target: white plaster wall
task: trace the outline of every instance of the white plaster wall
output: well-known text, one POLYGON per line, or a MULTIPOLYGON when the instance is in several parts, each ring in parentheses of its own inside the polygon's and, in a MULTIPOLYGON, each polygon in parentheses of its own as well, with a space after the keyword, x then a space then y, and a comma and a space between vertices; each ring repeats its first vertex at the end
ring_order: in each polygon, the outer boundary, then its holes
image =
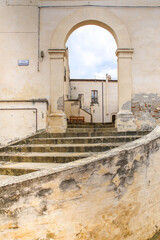
POLYGON ((10 109, 11 110, 6 110, 4 111, 0 110, 0 129, 1 127, 0 135, 0 139, 1 145, 4 145, 11 141, 18 140, 18 139, 26 137, 28 135, 36 132, 36 114, 35 110, 20 110, 15 111, 10 109))
POLYGON ((46 86, 44 84, 43 89, 40 82, 38 78, 37 65, 38 58, 37 53, 38 37, 37 33, 38 27, 37 29, 38 12, 36 7, 24 7, 10 6, 6 7, 0 7, 0 15, 2 20, 0 24, 0 47, 1 45, 0 64, 1 68, 0 75, 1 82, 0 89, 0 100, 21 99, 27 99, 44 97, 46 86), (29 66, 18 66, 18 59, 29 59, 29 66))
POLYGON ((47 104, 46 102, 0 102, 0 144, 3 145, 7 144, 8 142, 16 140, 21 139, 31 134, 36 133, 36 131, 41 130, 46 128, 46 124, 47 104))
MULTIPOLYGON (((71 99, 76 99, 78 98, 78 94, 83 94, 84 96, 84 109, 88 109, 89 112, 91 109, 91 91, 93 90, 97 90, 98 92, 98 103, 93 104, 93 122, 102 122, 102 81, 89 81, 85 80, 87 81, 71 81, 70 83, 71 99)), ((105 86, 104 88, 104 96, 105 94, 105 86)))
POLYGON ((76 101, 65 101, 65 113, 68 120, 70 116, 79 116, 80 114, 80 102, 76 101))
POLYGON ((106 97, 105 95, 106 103, 106 107, 105 105, 106 113, 106 117, 105 121, 108 122, 112 122, 112 115, 116 115, 118 112, 118 82, 116 81, 109 81, 106 85, 106 97))
POLYGON ((86 123, 91 123, 92 119, 92 116, 86 112, 82 109, 80 109, 80 116, 83 116, 84 118, 86 123))
MULTIPOLYGON (((132 93, 133 97, 136 93, 160 93, 159 81, 160 77, 160 68, 157 66, 160 61, 160 56, 158 50, 160 46, 160 16, 159 18, 160 12, 160 8, 149 8, 145 7, 141 8, 138 8, 131 8, 111 9, 111 11, 115 13, 118 17, 120 17, 126 26, 131 38, 132 42, 132 46, 134 49, 132 64, 132 93)), ((154 6, 154 0, 152 2, 154 6)))

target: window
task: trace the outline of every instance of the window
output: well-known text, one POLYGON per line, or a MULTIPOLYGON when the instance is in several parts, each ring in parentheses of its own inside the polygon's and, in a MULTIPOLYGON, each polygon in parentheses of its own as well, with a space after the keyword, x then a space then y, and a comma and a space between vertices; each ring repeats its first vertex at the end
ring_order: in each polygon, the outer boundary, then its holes
POLYGON ((96 90, 92 90, 91 93, 91 103, 98 103, 98 91, 96 90))

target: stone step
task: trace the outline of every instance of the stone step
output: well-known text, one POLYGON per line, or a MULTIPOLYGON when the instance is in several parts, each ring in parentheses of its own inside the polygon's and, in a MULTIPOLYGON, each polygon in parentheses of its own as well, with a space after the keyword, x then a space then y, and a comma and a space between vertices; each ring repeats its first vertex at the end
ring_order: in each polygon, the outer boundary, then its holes
POLYGON ((141 137, 141 136, 136 135, 134 136, 109 136, 85 137, 77 137, 55 138, 33 138, 27 139, 24 141, 22 142, 25 144, 73 144, 71 143, 75 144, 96 143, 107 143, 122 142, 126 142, 133 141, 141 137))
POLYGON ((68 123, 67 128, 115 128, 115 125, 111 123, 107 124, 88 124, 84 123, 86 124, 69 124, 68 123))
POLYGON ((11 146, 7 148, 8 152, 45 152, 43 153, 50 152, 71 152, 75 153, 84 152, 99 152, 106 151, 124 144, 123 142, 118 142, 120 143, 101 143, 83 144, 27 144, 21 145, 11 146))
POLYGON ((11 168, 8 167, 4 168, 0 167, 0 175, 16 176, 17 176, 29 173, 36 171, 35 170, 27 169, 23 168, 25 169, 11 168))
POLYGON ((127 142, 135 140, 150 132, 117 132, 115 128, 111 125, 104 128, 104 125, 96 125, 91 127, 86 124, 85 126, 86 128, 78 126, 72 128, 67 129, 67 133, 48 133, 44 132, 36 135, 36 136, 25 139, 19 142, 2 149, 0 153, 0 180, 7 179, 10 177, 30 173, 41 169, 56 168, 62 166, 66 163, 85 158, 94 155, 98 152, 106 151, 119 146, 127 142))
POLYGON ((88 157, 92 153, 71 153, 49 152, 32 152, 28 153, 22 152, 21 153, 17 152, 3 152, 5 153, 0 153, 0 161, 20 162, 26 162, 49 163, 65 163, 88 157))
POLYGON ((147 134, 151 132, 147 131, 141 131, 125 132, 115 132, 110 131, 106 132, 83 132, 61 133, 46 133, 46 132, 38 134, 38 135, 33 138, 58 138, 75 137, 88 137, 105 136, 131 136, 138 135, 142 136, 147 134))
POLYGON ((0 178, 1 180, 1 176, 7 175, 10 176, 17 176, 33 172, 38 170, 51 169, 59 167, 63 165, 61 162, 61 164, 57 163, 39 163, 21 162, 12 162, 14 163, 8 162, 3 164, 2 162, 0 168, 0 178))
POLYGON ((61 166, 65 166, 64 165, 63 163, 37 163, 33 162, 35 163, 29 162, 7 162, 7 165, 5 160, 5 162, 3 161, 0 167, 6 169, 6 168, 15 169, 22 169, 35 170, 33 171, 40 170, 49 169, 56 168, 61 166))
POLYGON ((110 131, 114 132, 117 130, 113 127, 109 127, 111 128, 67 128, 66 132, 69 133, 84 133, 82 132, 86 133, 85 132, 89 133, 100 132, 100 133, 104 132, 102 133, 110 131))

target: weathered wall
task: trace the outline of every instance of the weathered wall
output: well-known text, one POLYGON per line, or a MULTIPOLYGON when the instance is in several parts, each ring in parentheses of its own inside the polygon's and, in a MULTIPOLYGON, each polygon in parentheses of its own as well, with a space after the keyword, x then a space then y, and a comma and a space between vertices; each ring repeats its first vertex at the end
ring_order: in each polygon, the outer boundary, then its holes
POLYGON ((9 181, 5 180, 0 185, 0 239, 21 240, 43 240, 61 240, 85 240, 97 240, 101 239, 106 240, 146 240, 152 237, 160 227, 160 218, 159 214, 160 208, 160 197, 159 188, 160 180, 159 176, 160 166, 160 127, 157 127, 152 133, 136 141, 99 155, 67 164, 56 170, 46 170, 41 172, 37 172, 15 178, 9 181))
POLYGON ((34 100, 30 101, 0 101, 0 144, 3 145, 7 144, 8 142, 17 140, 25 137, 28 135, 35 133, 39 130, 46 129, 47 120, 47 112, 48 104, 46 100, 39 100, 35 101, 34 100))
MULTIPOLYGON (((47 50, 52 47, 52 41, 57 27, 65 17, 69 17, 74 13, 75 19, 78 15, 78 11, 85 8, 89 9, 92 13, 101 9, 114 15, 115 19, 119 19, 123 24, 128 33, 130 39, 134 50, 132 61, 132 96, 133 106, 132 110, 135 108, 134 103, 136 100, 136 105, 141 104, 140 98, 146 105, 144 95, 152 96, 151 95, 159 96, 159 84, 160 68, 157 67, 160 60, 159 50, 160 42, 160 27, 159 29, 160 21, 159 15, 160 9, 158 0, 143 0, 139 1, 133 0, 127 1, 115 0, 95 1, 97 0, 87 1, 57 1, 53 0, 48 1, 10 0, 1 0, 0 5, 0 44, 1 48, 0 63, 0 100, 24 100, 46 98, 50 103, 50 93, 54 91, 55 95, 60 93, 57 91, 59 82, 50 89, 51 74, 50 69, 50 57, 47 50), (18 59, 29 59, 29 66, 18 66, 18 59), (44 53, 44 58, 39 57, 42 50, 44 53)), ((148 111, 145 117, 147 123, 144 127, 142 112, 136 108, 136 121, 138 128, 144 129, 154 127, 158 120, 155 108, 155 104, 159 104, 159 100, 157 96, 156 100, 151 100, 151 106, 152 112, 148 111)), ((68 91, 67 85, 64 86, 65 96, 59 96, 63 99, 66 99, 68 91)), ((121 94, 123 99, 128 93, 128 89, 124 88, 121 94)), ((102 21, 102 25, 107 13, 101 16, 102 21)), ((123 43, 123 36, 121 36, 121 42, 123 43)), ((99 24, 92 19, 94 24, 99 24)), ((115 39, 118 45, 119 39, 115 39)), ((126 101, 122 109, 125 109, 126 101)), ((64 32, 63 27, 60 31, 64 32)), ((70 31, 66 37, 69 37, 70 31)), ((111 31, 115 38, 114 32, 111 31)), ((116 29, 119 32, 118 26, 116 29)), ((96 121, 100 121, 98 118, 96 121)))
POLYGON ((0 1, 0 44, 1 48, 0 63, 0 100, 5 101, 0 103, 0 143, 3 145, 11 141, 25 137, 29 134, 35 133, 37 130, 46 128, 46 124, 47 106, 46 102, 37 102, 43 98, 47 99, 49 98, 49 78, 41 79, 38 70, 38 10, 36 5, 38 1, 26 1, 24 0, 20 1, 0 1), (18 60, 22 60, 26 59, 29 60, 29 66, 18 66, 18 60), (48 83, 44 84, 44 80, 48 83), (29 99, 33 99, 29 103, 29 99), (19 100, 16 103, 15 100, 19 100))
MULTIPOLYGON (((49 84, 44 84, 44 79, 42 81, 37 70, 38 64, 38 11, 37 7, 36 7, 31 4, 28 6, 0 6, 0 14, 1 18, 0 29, 0 44, 1 48, 0 65, 1 66, 0 75, 1 84, 0 91, 0 99, 3 100, 26 100, 36 98, 48 98, 49 94, 49 84), (29 66, 18 66, 18 59, 29 59, 29 66)), ((10 1, 11 4, 14 5, 14 1, 10 1)), ((49 81, 46 77, 45 81, 49 81)))
MULTIPOLYGON (((160 115, 160 95, 156 93, 144 94, 140 93, 142 94, 135 94, 135 95, 132 100, 132 111, 134 114, 138 128, 139 129, 146 130, 150 130, 158 124, 159 124, 160 120, 159 121, 160 115)), ((157 92, 159 92, 158 90, 157 92)))

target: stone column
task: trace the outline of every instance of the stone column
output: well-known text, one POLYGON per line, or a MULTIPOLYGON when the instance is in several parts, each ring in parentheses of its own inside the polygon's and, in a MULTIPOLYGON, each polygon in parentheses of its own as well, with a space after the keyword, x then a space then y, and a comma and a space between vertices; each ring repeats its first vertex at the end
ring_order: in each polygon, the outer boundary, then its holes
POLYGON ((131 107, 132 87, 132 71, 131 66, 132 56, 134 49, 126 49, 121 48, 117 49, 116 54, 118 58, 118 86, 119 106, 119 111, 117 115, 116 126, 118 131, 136 131, 137 128, 133 114, 131 111, 131 107))
POLYGON ((67 124, 66 120, 66 116, 64 112, 64 59, 66 50, 64 49, 49 49, 48 51, 50 55, 50 107, 48 117, 48 124, 47 131, 52 133, 61 133, 66 132, 67 124))

